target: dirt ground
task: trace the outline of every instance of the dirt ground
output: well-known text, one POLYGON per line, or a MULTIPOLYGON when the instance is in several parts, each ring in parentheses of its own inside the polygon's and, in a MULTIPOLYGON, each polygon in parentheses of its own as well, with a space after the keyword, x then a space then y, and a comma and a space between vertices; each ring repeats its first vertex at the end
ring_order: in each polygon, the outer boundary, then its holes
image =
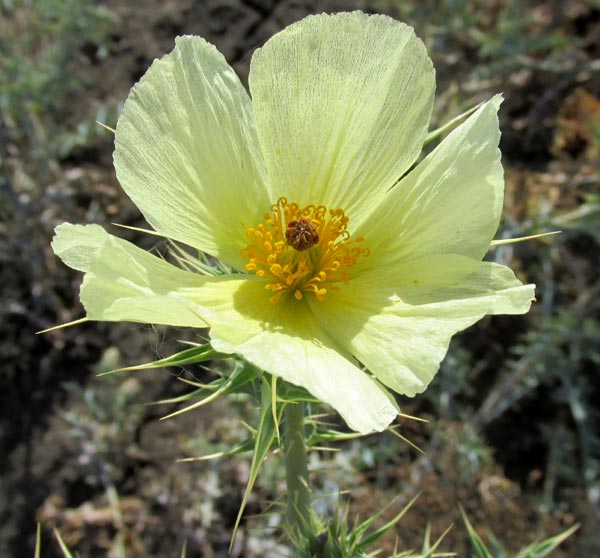
MULTIPOLYGON (((89 324, 36 336, 41 329, 80 318, 83 312, 77 298, 80 275, 64 268, 48 248, 53 227, 63 221, 145 226, 135 207, 119 188, 112 167, 111 134, 102 134, 34 172, 46 178, 42 188, 34 189, 17 162, 26 151, 3 121, 5 187, 18 210, 0 221, 3 302, 0 376, 0 558, 33 556, 35 521, 42 522, 44 557, 61 555, 51 530, 57 526, 67 543, 83 557, 117 556, 118 544, 124 543, 129 558, 178 556, 185 540, 188 558, 227 557, 231 533, 249 473, 247 454, 211 462, 178 463, 177 459, 213 452, 242 439, 245 431, 239 417, 251 424, 255 413, 247 400, 215 403, 208 408, 163 422, 164 408, 145 404, 185 392, 176 370, 142 372, 135 375, 97 378, 95 373, 117 366, 153 360, 173 352, 190 333, 128 324, 89 324)), ((441 548, 468 557, 467 538, 458 507, 461 503, 477 530, 489 528, 512 550, 580 522, 581 530, 552 555, 556 558, 600 556, 597 534, 600 518, 579 480, 560 485, 560 496, 552 509, 544 508, 548 451, 522 417, 545 421, 543 395, 522 400, 516 411, 491 420, 483 408, 468 419, 477 433, 472 450, 466 451, 464 418, 451 413, 442 416, 431 400, 402 401, 404 412, 429 418, 430 424, 405 421, 401 432, 425 450, 424 456, 388 433, 341 445, 340 453, 315 452, 311 464, 317 493, 326 504, 336 491, 349 491, 352 514, 365 517, 399 495, 382 519, 393 516, 418 490, 423 493, 384 544, 384 550, 421 547, 425 526, 430 522, 434 539, 453 524, 441 548)), ((109 1, 101 4, 119 17, 111 34, 109 56, 99 57, 94 45, 84 44, 72 56, 86 86, 57 109, 65 128, 91 118, 101 106, 118 106, 153 60, 172 49, 175 35, 199 34, 217 46, 245 82, 252 52, 278 30, 310 13, 363 9, 402 15, 395 3, 346 0, 185 0, 109 1)), ((527 219, 541 199, 552 198, 555 207, 570 212, 580 207, 583 194, 598 193, 597 154, 584 125, 599 116, 600 79, 569 67, 559 75, 522 66, 501 84, 506 100, 502 110, 502 148, 507 169, 507 212, 512 220, 527 219)), ((243 558, 288 556, 280 529, 284 474, 277 456, 267 462, 249 504, 231 555, 243 558)), ((475 102, 497 90, 469 92, 469 75, 476 57, 468 39, 459 36, 435 57, 440 95, 436 112, 440 119, 456 113, 458 95, 475 102)), ((560 28, 582 40, 581 57, 599 59, 600 11, 592 2, 569 2, 560 28)), ((486 320, 462 335, 474 355, 488 354, 489 347, 513 343, 528 327, 523 318, 486 320)), ((597 281, 597 241, 586 235, 572 240, 570 261, 560 264, 575 270, 583 294, 597 281)), ((484 400, 496 378, 492 376, 459 401, 484 400)), ((151 249, 148 239, 125 230, 117 233, 151 249)), ((522 270, 535 261, 534 248, 517 261, 522 270)), ((549 2, 549 19, 562 7, 562 2, 549 2)), ((208 379, 209 371, 193 370, 197 378, 208 379)), ((414 19, 417 35, 427 34, 414 19)))

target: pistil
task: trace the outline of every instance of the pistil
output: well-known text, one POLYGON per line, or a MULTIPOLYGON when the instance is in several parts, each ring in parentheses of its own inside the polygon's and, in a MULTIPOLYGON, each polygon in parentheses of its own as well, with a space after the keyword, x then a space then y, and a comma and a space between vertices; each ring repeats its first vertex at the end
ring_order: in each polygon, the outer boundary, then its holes
POLYGON ((326 300, 329 291, 339 290, 341 284, 348 284, 349 270, 359 258, 369 256, 369 248, 362 246, 363 237, 352 239, 347 229, 349 219, 341 209, 328 209, 321 205, 310 205, 302 208, 297 203, 289 203, 283 196, 271 208, 271 212, 264 214, 264 222, 245 231, 250 242, 241 255, 247 258, 246 271, 268 280, 265 288, 274 293, 269 300, 275 304, 285 293, 292 293, 297 300, 302 300, 306 293, 313 293, 318 301, 326 300))

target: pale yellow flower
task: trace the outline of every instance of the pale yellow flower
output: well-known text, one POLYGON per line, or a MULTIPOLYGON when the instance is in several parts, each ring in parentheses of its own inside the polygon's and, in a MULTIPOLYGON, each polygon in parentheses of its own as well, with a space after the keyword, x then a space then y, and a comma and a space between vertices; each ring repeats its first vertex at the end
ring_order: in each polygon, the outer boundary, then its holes
POLYGON ((483 105, 410 172, 421 151, 429 123, 434 91, 434 71, 425 49, 410 27, 385 17, 358 13, 311 16, 278 33, 253 55, 249 80, 250 96, 217 49, 199 37, 179 37, 172 53, 154 63, 128 97, 116 130, 115 166, 119 182, 157 232, 217 258, 240 272, 208 277, 177 268, 96 226, 60 225, 52 247, 67 264, 86 273, 80 295, 89 319, 210 328, 211 343, 217 351, 238 354, 261 369, 309 390, 314 396, 334 407, 352 428, 360 432, 384 429, 397 415, 397 407, 386 387, 408 396, 423 391, 436 373, 452 335, 488 314, 527 312, 533 297, 533 285, 522 285, 509 268, 482 260, 497 229, 503 203, 503 174, 498 147, 498 96, 483 105))

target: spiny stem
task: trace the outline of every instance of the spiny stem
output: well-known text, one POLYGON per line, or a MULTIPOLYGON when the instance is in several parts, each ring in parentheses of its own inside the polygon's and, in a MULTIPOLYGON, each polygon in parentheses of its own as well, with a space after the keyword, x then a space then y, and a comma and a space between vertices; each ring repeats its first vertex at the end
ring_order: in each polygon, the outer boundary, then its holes
POLYGON ((290 527, 300 534, 308 535, 310 531, 310 493, 308 483, 307 453, 305 443, 304 420, 304 403, 293 403, 286 406, 284 413, 284 451, 286 467, 286 478, 288 493, 288 520, 290 527))

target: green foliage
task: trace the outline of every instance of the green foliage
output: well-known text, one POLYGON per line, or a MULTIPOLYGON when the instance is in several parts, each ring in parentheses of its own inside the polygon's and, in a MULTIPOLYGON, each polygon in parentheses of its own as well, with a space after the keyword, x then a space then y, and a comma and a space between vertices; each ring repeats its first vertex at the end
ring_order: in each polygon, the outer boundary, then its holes
POLYGON ((254 445, 249 477, 236 520, 232 537, 232 545, 249 497, 258 477, 259 472, 278 435, 278 424, 280 423, 284 405, 280 404, 274 403, 274 396, 271 385, 266 374, 261 383, 260 408, 259 420, 254 439, 254 445))
POLYGON ((126 371, 143 370, 170 367, 182 367, 191 364, 195 364, 208 361, 219 358, 227 358, 226 356, 215 351, 209 343, 204 344, 195 344, 190 348, 184 350, 162 359, 144 364, 126 367, 104 372, 104 374, 109 374, 126 371))
POLYGON ((477 532, 469 520, 465 512, 461 509, 462 516, 468 533, 472 549, 471 558, 545 558, 578 529, 580 525, 575 525, 556 535, 545 539, 541 541, 535 541, 516 552, 509 552, 490 530, 488 536, 492 550, 488 549, 483 539, 477 532))
POLYGON ((579 46, 571 37, 567 39, 563 33, 548 26, 535 8, 535 3, 518 0, 504 0, 500 2, 487 2, 483 0, 447 0, 440 2, 433 0, 418 1, 394 0, 373 0, 364 2, 369 9, 394 13, 400 18, 417 26, 427 28, 427 37, 434 52, 441 54, 447 53, 457 46, 478 54, 479 64, 474 68, 478 78, 483 79, 491 78, 499 71, 507 71, 521 66, 525 63, 533 65, 542 64, 548 69, 559 64, 579 46), (543 62, 536 60, 543 55, 543 62))
MULTIPOLYGON (((547 510, 556 506, 562 486, 583 486, 589 502, 598 505, 600 469, 600 417, 594 397, 597 391, 595 372, 600 361, 599 282, 594 266, 600 240, 600 198, 594 190, 598 180, 591 177, 576 209, 562 210, 544 196, 521 217, 507 216, 501 234, 511 237, 561 229, 564 235, 515 247, 506 245, 491 252, 496 261, 521 260, 530 280, 538 284, 538 300, 527 322, 518 322, 510 349, 494 345, 499 321, 489 320, 455 341, 433 385, 421 398, 422 406, 432 405, 435 419, 434 437, 455 443, 461 477, 475 477, 494 462, 487 431, 511 414, 535 431, 545 448, 543 502, 547 510), (520 407, 531 400, 543 400, 548 418, 527 415, 520 407), (462 426, 451 433, 438 419, 462 426), (585 277, 586 265, 593 270, 585 277)), ((83 50, 100 61, 112 51, 111 30, 118 22, 113 14, 90 0, 0 0, 0 115, 15 139, 27 141, 31 151, 23 157, 41 160, 67 156, 77 147, 88 145, 103 131, 94 121, 114 124, 120 106, 107 105, 77 124, 64 123, 65 100, 81 93, 86 81, 74 62, 83 50)), ((416 26, 436 57, 447 60, 438 67, 457 68, 457 81, 468 91, 493 91, 491 83, 508 82, 513 73, 524 69, 559 74, 579 43, 529 9, 533 2, 466 0, 371 0, 365 7, 390 12, 416 26)), ((288 385, 285 391, 241 360, 226 369, 212 359, 223 358, 208 345, 199 345, 146 365, 121 370, 187 366, 211 361, 216 378, 205 384, 190 382, 191 392, 162 402, 186 405, 174 415, 232 394, 257 400, 261 410, 247 438, 228 448, 219 447, 204 459, 253 452, 250 478, 244 494, 244 505, 269 452, 278 450, 278 430, 283 407, 290 401, 316 402, 303 390, 288 385)), ((85 449, 84 460, 96 481, 110 485, 111 470, 107 463, 117 463, 141 409, 134 401, 135 382, 117 382, 99 395, 87 387, 69 386, 81 408, 65 414, 73 436, 85 449)), ((401 517, 377 529, 372 518, 352 522, 344 506, 317 527, 304 556, 363 557, 401 517)), ((492 533, 486 543, 464 516, 474 558, 540 558, 547 555, 577 527, 525 547, 516 554, 510 554, 492 533)), ((307 445, 312 449, 357 436, 330 428, 313 415, 307 418, 307 445)), ((194 256, 175 246, 173 252, 183 267, 212 275, 232 272, 226 267, 216 268, 210 258, 194 256)), ((421 558, 446 555, 437 551, 442 538, 431 544, 428 526, 420 552, 396 551, 393 557, 421 558)), ((393 460, 394 446, 382 444, 378 451, 384 459, 393 460)), ((105 362, 98 373, 113 369, 119 364, 105 362)), ((457 102, 459 107, 471 100, 464 93, 457 102)), ((65 557, 71 556, 57 533, 65 557)), ((600 148, 600 135, 596 129, 596 146, 600 148)), ((427 140, 435 140, 439 131, 434 131, 427 140)), ((0 199, 0 217, 6 214, 0 199)))
MULTIPOLYGON (((143 415, 143 406, 134 401, 140 389, 138 382, 133 378, 126 382, 122 382, 114 378, 104 380, 111 384, 110 389, 97 390, 93 387, 83 387, 74 383, 66 383, 64 387, 72 394, 72 404, 68 411, 63 412, 62 416, 69 426, 69 433, 78 444, 79 450, 78 463, 87 469, 88 482, 99 485, 106 489, 113 488, 113 472, 125 459, 132 441, 135 437, 135 430, 140 423, 143 415)), ((106 350, 103 357, 96 367, 97 372, 103 372, 108 368, 112 368, 118 362, 119 354, 114 347, 106 350)))
POLYGON ((73 66, 74 53, 88 42, 95 47, 97 57, 101 59, 107 57, 111 45, 108 33, 119 22, 112 12, 87 0, 17 0, 10 2, 5 0, 0 6, 0 13, 3 19, 2 28, 4 39, 0 44, 0 73, 3 77, 0 88, 0 107, 17 118, 24 109, 39 113, 57 110, 57 103, 62 100, 62 96, 83 85, 81 77, 69 71, 73 66))
MULTIPOLYGON (((84 46, 95 60, 101 60, 109 54, 112 43, 110 37, 111 31, 119 22, 113 13, 89 0, 4 0, 0 5, 0 114, 17 139, 21 138, 28 142, 33 158, 47 158, 54 155, 65 156, 76 146, 104 132, 91 122, 81 122, 75 131, 67 132, 64 126, 65 99, 76 97, 86 84, 76 65, 84 46)), ((104 122, 115 122, 118 106, 110 108, 100 108, 94 118, 104 122)))
MULTIPOLYGON (((553 213, 550 210, 549 214, 540 216, 540 220, 544 219, 548 221, 549 225, 564 230, 566 234, 573 235, 584 233, 590 234, 598 241, 600 241, 600 193, 584 193, 582 203, 574 210, 559 214, 553 213)), ((596 147, 600 152, 600 132, 595 139, 596 143, 596 147)))
MULTIPOLYGON (((507 212, 497 238, 513 238, 559 230, 563 234, 520 244, 499 246, 490 251, 489 258, 525 270, 520 277, 537 284, 537 300, 527 318, 513 319, 515 331, 508 331, 500 318, 491 318, 453 341, 446 360, 431 387, 422 396, 434 408, 433 415, 462 425, 456 445, 462 466, 472 473, 492 461, 490 445, 496 445, 496 459, 501 465, 519 460, 518 452, 527 446, 499 447, 490 435, 504 429, 526 430, 538 445, 535 466, 544 473, 542 491, 543 510, 554 509, 568 487, 583 488, 589 504, 596 508, 600 500, 600 413, 597 407, 597 367, 599 362, 600 314, 597 254, 600 247, 600 199, 597 192, 600 148, 597 121, 597 89, 592 82, 599 65, 589 54, 595 40, 589 32, 574 33, 573 27, 595 19, 594 3, 582 1, 570 5, 580 16, 561 10, 561 3, 512 0, 489 2, 474 0, 417 1, 377 0, 364 2, 369 9, 387 11, 415 26, 441 68, 453 71, 451 80, 458 88, 455 112, 463 111, 469 96, 503 89, 507 100, 500 114, 506 129, 513 125, 513 149, 524 157, 512 165, 509 158, 504 166, 519 173, 508 196, 527 198, 525 207, 507 212), (575 113, 570 125, 579 125, 590 133, 586 160, 559 158, 552 148, 552 135, 561 132, 557 114, 562 96, 582 83, 591 96, 589 112, 575 113), (527 180, 534 172, 526 149, 542 156, 537 171, 557 181, 539 184, 536 193, 529 193, 527 180), (541 140, 546 141, 546 151, 537 149, 541 140), (514 112, 523 117, 517 126, 514 112), (533 147, 525 144, 534 136, 533 147)), ((436 437, 457 440, 443 425, 434 426, 436 437)))
POLYGON ((121 108, 121 103, 107 102, 88 117, 81 121, 73 128, 58 130, 50 145, 55 156, 60 159, 66 158, 78 148, 84 148, 93 145, 95 140, 106 137, 113 133, 104 126, 109 124, 115 127, 121 108))
MULTIPOLYGON (((418 496, 412 500, 393 518, 379 527, 374 527, 382 515, 394 502, 390 502, 378 513, 363 521, 356 519, 352 522, 349 518, 349 506, 338 499, 337 509, 330 519, 313 516, 313 532, 311 536, 292 531, 289 535, 297 551, 297 558, 369 558, 381 555, 381 550, 369 550, 380 541, 383 536, 397 526, 402 518, 411 508, 418 496)), ((455 555, 451 553, 436 552, 449 530, 447 530, 432 544, 430 526, 426 527, 422 548, 420 552, 395 550, 388 558, 439 558, 455 555)))
MULTIPOLYGON (((54 529, 54 535, 58 543, 62 553, 62 558, 74 558, 74 556, 64 541, 60 533, 57 529, 54 529)), ((38 524, 36 536, 36 541, 34 558, 41 558, 41 525, 38 524)), ((180 558, 185 558, 187 554, 187 546, 185 542, 183 543, 180 558)), ((118 550, 119 554, 119 558, 126 558, 126 551, 122 545, 118 550)), ((77 553, 75 556, 79 556, 77 553)))

